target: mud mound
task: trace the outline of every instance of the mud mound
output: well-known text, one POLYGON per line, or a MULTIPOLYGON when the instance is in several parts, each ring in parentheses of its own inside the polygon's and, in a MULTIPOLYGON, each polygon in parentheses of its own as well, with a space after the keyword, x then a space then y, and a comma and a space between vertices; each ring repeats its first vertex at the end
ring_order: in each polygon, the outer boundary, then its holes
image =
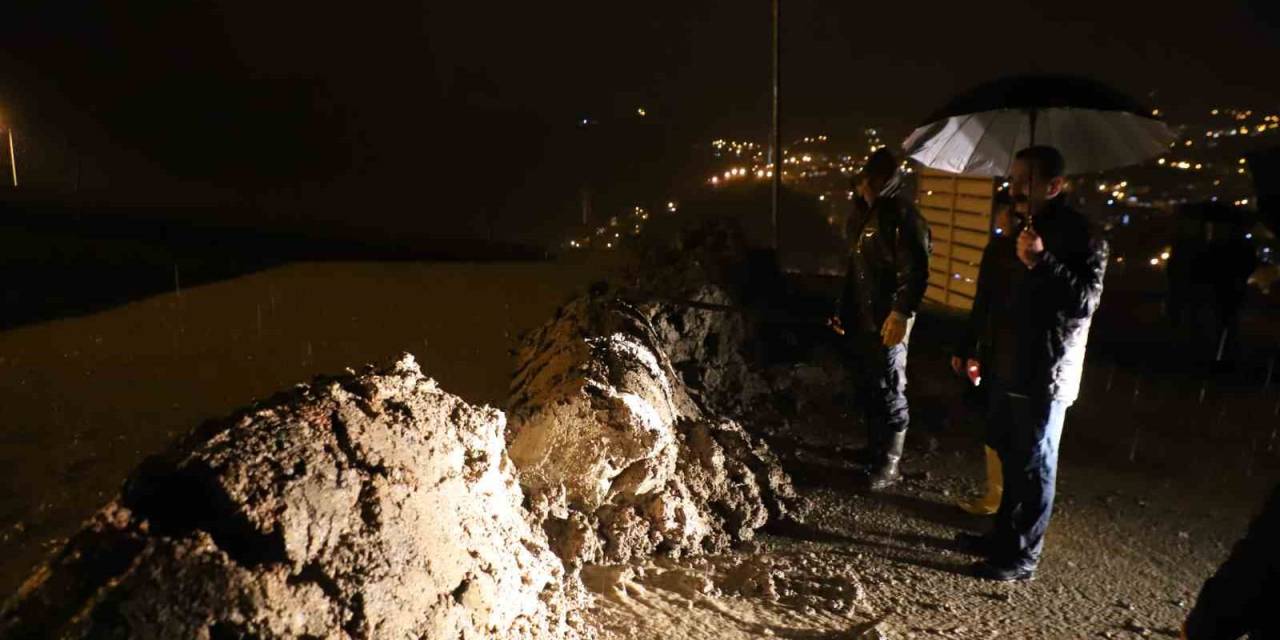
POLYGON ((702 407, 722 415, 739 416, 749 415, 751 407, 761 404, 769 396, 769 386, 759 367, 753 364, 753 350, 754 319, 735 306, 735 302, 725 290, 716 285, 704 285, 688 291, 682 297, 652 299, 640 305, 655 330, 657 339, 690 395, 702 407))
POLYGON ((598 295, 571 302, 549 323, 528 337, 518 354, 508 429, 509 453, 528 492, 535 517, 542 521, 554 548, 567 563, 618 561, 660 553, 673 555, 722 550, 735 541, 747 540, 770 518, 788 513, 788 500, 794 496, 790 483, 765 444, 747 434, 738 423, 707 411, 694 400, 673 366, 663 339, 650 320, 654 314, 613 296, 598 295))
POLYGON ((750 250, 739 219, 721 215, 667 220, 666 233, 648 241, 636 264, 625 276, 621 296, 636 303, 649 317, 660 343, 693 398, 706 409, 740 420, 755 435, 770 432, 782 424, 831 405, 846 412, 852 408, 847 397, 833 398, 833 392, 852 388, 844 362, 832 355, 839 352, 839 340, 826 325, 841 283, 831 277, 782 273, 773 254, 750 250))
POLYGON ((170 454, 134 474, 120 497, 96 514, 76 536, 25 584, 0 616, 0 636, 187 638, 257 637, 262 638, 575 638, 576 599, 567 595, 562 565, 548 549, 543 533, 528 526, 512 467, 504 452, 502 413, 488 408, 475 408, 440 390, 407 355, 393 370, 322 381, 292 391, 226 421, 205 426, 170 454))

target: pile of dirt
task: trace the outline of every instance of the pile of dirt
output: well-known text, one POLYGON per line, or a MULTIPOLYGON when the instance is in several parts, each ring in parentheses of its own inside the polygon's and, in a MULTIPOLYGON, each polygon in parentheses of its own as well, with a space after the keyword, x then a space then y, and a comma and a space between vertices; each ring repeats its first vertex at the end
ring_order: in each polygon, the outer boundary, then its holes
MULTIPOLYGON (((762 282, 733 227, 714 223, 689 229, 677 244, 652 255, 643 270, 653 278, 614 290, 601 286, 565 306, 522 342, 508 405, 510 424, 498 410, 472 407, 425 378, 409 355, 391 369, 314 381, 222 421, 207 424, 134 473, 119 496, 100 511, 9 600, 0 614, 0 636, 34 633, 72 637, 572 638, 592 635, 580 618, 588 597, 577 570, 586 565, 723 553, 753 539, 766 522, 799 518, 800 503, 775 454, 759 435, 784 418, 777 408, 780 388, 791 410, 804 405, 795 392, 820 383, 788 369, 781 375, 761 362, 759 296, 762 282)), ((739 570, 724 577, 772 593, 766 572, 739 570)))
POLYGON ((666 234, 649 241, 630 272, 624 275, 620 296, 634 303, 652 324, 658 343, 667 356, 690 396, 708 411, 737 418, 750 414, 749 408, 770 392, 758 366, 759 296, 774 278, 762 277, 749 252, 739 224, 719 217, 697 220, 685 220, 666 234))
POLYGON ((755 322, 724 289, 717 285, 705 284, 678 297, 653 299, 636 305, 646 316, 654 329, 658 343, 662 346, 690 396, 701 406, 715 413, 737 417, 750 415, 750 408, 764 403, 770 394, 770 385, 754 361, 755 322))
POLYGON ((750 249, 740 219, 710 215, 669 222, 666 232, 648 240, 631 269, 621 278, 623 285, 620 295, 644 311, 690 395, 707 410, 737 419, 754 435, 769 433, 796 419, 822 411, 851 412, 854 408, 850 395, 852 376, 841 353, 840 339, 825 325, 834 308, 841 280, 823 276, 781 272, 775 253, 750 249))
POLYGON ((723 551, 736 542, 750 539, 769 519, 786 517, 794 508, 792 484, 765 443, 747 433, 737 422, 717 414, 695 400, 668 356, 682 347, 657 330, 650 319, 662 311, 642 308, 601 290, 564 306, 548 324, 528 336, 517 355, 518 366, 509 409, 508 452, 518 469, 535 517, 542 522, 554 549, 567 564, 626 561, 659 553, 671 555, 723 551))
POLYGON ((276 638, 579 638, 580 585, 549 549, 542 531, 529 526, 514 471, 504 451, 504 416, 495 409, 472 407, 425 378, 409 355, 392 369, 325 380, 299 387, 229 419, 204 426, 169 453, 138 470, 119 497, 96 514, 75 537, 28 580, 0 614, 0 636, 204 638, 245 637, 276 638))

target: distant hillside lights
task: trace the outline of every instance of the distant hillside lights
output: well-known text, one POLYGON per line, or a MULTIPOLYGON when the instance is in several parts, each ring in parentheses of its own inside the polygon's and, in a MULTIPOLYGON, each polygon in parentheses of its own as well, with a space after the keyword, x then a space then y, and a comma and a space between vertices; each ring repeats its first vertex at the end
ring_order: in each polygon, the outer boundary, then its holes
POLYGON ((1186 161, 1171 161, 1161 157, 1157 162, 1158 165, 1181 170, 1194 170, 1199 171, 1204 168, 1204 163, 1193 163, 1186 161))
MULTIPOLYGON (((608 226, 597 227, 594 231, 596 238, 594 246, 612 249, 621 244, 623 236, 623 230, 627 230, 627 234, 633 236, 639 236, 643 230, 644 224, 651 217, 649 212, 644 206, 635 206, 623 220, 616 216, 610 218, 608 226)), ((566 244, 570 249, 586 249, 593 246, 593 236, 589 236, 582 238, 569 240, 566 244)), ((665 206, 668 212, 674 214, 678 208, 676 201, 668 201, 665 206)))
MULTIPOLYGON (((765 148, 755 143, 718 139, 711 142, 715 157, 720 158, 740 157, 745 152, 750 152, 751 166, 731 166, 710 176, 706 183, 717 187, 744 180, 768 180, 773 178, 773 169, 765 148)), ((792 149, 784 149, 782 164, 797 170, 783 172, 783 178, 817 179, 831 177, 841 179, 855 172, 859 164, 852 155, 829 153, 821 150, 803 151, 792 149)), ((791 147, 805 144, 824 145, 830 142, 830 138, 824 134, 797 139, 791 147)), ((884 147, 877 138, 872 140, 872 150, 884 147)), ((914 172, 907 162, 903 162, 903 170, 907 173, 914 172)), ((861 162, 865 162, 867 156, 863 155, 861 162)))
POLYGON ((1253 110, 1225 109, 1227 110, 1213 109, 1211 115, 1216 116, 1223 115, 1227 116, 1234 122, 1230 128, 1212 129, 1206 131, 1205 137, 1215 139, 1227 136, 1254 136, 1275 133, 1280 127, 1280 115, 1267 115, 1261 117, 1261 122, 1251 125, 1247 122, 1255 116, 1253 110))
POLYGON ((748 152, 752 159, 763 161, 763 154, 761 145, 750 142, 719 139, 711 141, 716 157, 722 157, 723 154, 730 153, 736 156, 742 156, 744 152, 748 152))

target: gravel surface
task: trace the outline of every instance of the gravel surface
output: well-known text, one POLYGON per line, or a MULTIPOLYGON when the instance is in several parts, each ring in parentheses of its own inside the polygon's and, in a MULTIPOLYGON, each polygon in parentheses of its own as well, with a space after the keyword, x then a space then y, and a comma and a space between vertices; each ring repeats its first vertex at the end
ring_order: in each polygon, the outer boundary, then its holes
MULTIPOLYGON (((1043 560, 1034 582, 1012 584, 990 583, 966 575, 975 558, 958 551, 951 542, 958 531, 983 531, 990 519, 966 514, 953 506, 956 499, 976 490, 983 470, 976 417, 961 414, 946 435, 918 427, 910 440, 903 484, 881 495, 866 492, 864 475, 848 460, 859 437, 847 418, 828 416, 779 430, 772 437, 809 508, 805 524, 773 525, 759 541, 734 553, 706 560, 677 560, 664 570, 703 571, 718 588, 694 593, 667 585, 651 570, 629 578, 622 593, 589 581, 589 588, 606 593, 589 616, 608 638, 688 637, 889 638, 1175 638, 1204 580, 1225 557, 1280 474, 1280 451, 1257 444, 1268 429, 1268 398, 1251 390, 1237 397, 1222 389, 1218 401, 1200 402, 1196 393, 1179 393, 1177 383, 1168 378, 1133 411, 1132 377, 1122 369, 1108 384, 1106 373, 1093 372, 1084 399, 1069 412, 1058 484, 1058 498, 1043 560), (740 588, 734 582, 768 574, 776 594, 740 588), (743 564, 765 568, 717 579, 722 567, 743 564), (1240 418, 1214 424, 1222 406, 1231 407, 1240 418), (1146 434, 1137 448, 1127 436, 1145 426, 1146 434)), ((924 366, 922 387, 945 388, 924 366)))

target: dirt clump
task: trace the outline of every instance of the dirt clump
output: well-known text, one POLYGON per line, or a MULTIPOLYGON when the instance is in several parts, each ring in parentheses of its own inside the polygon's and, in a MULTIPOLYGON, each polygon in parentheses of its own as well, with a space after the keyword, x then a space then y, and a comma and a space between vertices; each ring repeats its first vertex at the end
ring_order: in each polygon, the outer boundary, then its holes
POLYGON ((748 540, 770 519, 788 515, 794 495, 790 481, 765 443, 747 433, 738 422, 718 414, 694 398, 671 362, 672 345, 653 325, 654 312, 604 291, 568 303, 549 323, 529 336, 520 349, 510 408, 509 453, 531 498, 532 509, 566 563, 621 562, 658 553, 673 555, 723 551, 736 542, 748 540))
POLYGON ((290 391, 223 421, 208 424, 134 474, 119 497, 98 512, 68 544, 30 577, 0 615, 0 637, 25 637, 29 634, 74 638, 303 638, 578 638, 579 585, 548 548, 543 531, 528 524, 514 470, 504 451, 504 415, 495 409, 470 406, 425 377, 409 355, 392 368, 318 381, 290 391))

